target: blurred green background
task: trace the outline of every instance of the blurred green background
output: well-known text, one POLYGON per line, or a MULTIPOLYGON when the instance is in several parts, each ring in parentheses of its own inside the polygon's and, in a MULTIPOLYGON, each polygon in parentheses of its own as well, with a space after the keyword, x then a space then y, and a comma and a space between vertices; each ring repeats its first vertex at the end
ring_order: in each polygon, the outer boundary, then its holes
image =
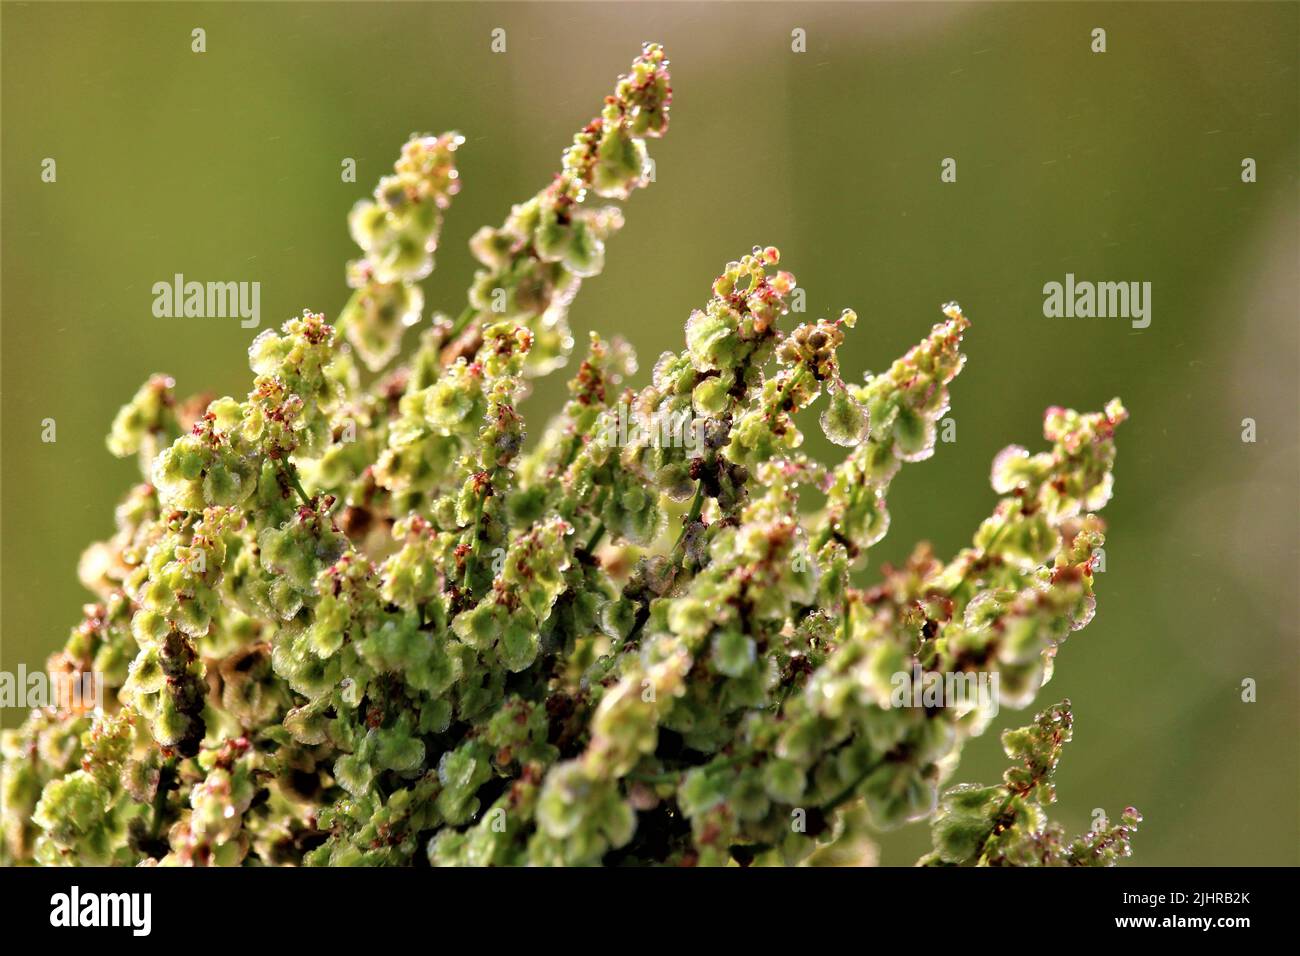
MULTIPOLYGON (((1072 698, 1077 732, 1061 766, 1058 815, 1071 831, 1086 828, 1092 808, 1136 804, 1147 817, 1135 845, 1139 864, 1295 864, 1299 861, 1297 726, 1298 358, 1297 61, 1300 9, 1296 4, 891 4, 399 5, 294 3, 281 5, 5 4, 3 8, 2 500, 0 631, 4 670, 40 666, 80 616, 75 566, 82 547, 112 531, 112 505, 133 480, 134 463, 112 460, 102 442, 114 411, 152 371, 169 371, 181 392, 245 393, 249 332, 232 319, 154 319, 151 286, 181 271, 190 279, 261 281, 263 328, 309 307, 334 315, 345 300, 346 212, 388 167, 409 132, 461 129, 463 190, 449 216, 428 303, 455 314, 473 269, 465 241, 548 181, 564 148, 647 38, 667 44, 675 85, 671 132, 652 147, 658 182, 633 197, 604 275, 586 285, 571 314, 576 331, 622 332, 639 348, 644 376, 659 351, 680 348, 683 323, 724 263, 758 244, 775 244, 807 293, 811 317, 854 307, 862 318, 843 355, 846 372, 881 368, 922 336, 954 297, 972 319, 968 366, 952 390, 958 440, 895 480, 892 531, 865 577, 927 538, 942 556, 961 548, 993 505, 988 463, 1005 443, 1041 448, 1041 410, 1051 403, 1091 409, 1120 394, 1133 415, 1123 428, 1097 620, 1067 643, 1039 703, 1072 698), (1153 282, 1153 324, 1143 331, 1120 319, 1044 319, 1041 288, 1070 272, 1082 279, 1153 282), (957 183, 940 183, 942 158, 958 160, 957 183), (1107 29, 1107 53, 1089 51, 1092 28, 1107 29), (1258 161, 1258 183, 1241 183, 1242 158, 1258 161), (57 419, 57 443, 41 443, 41 419, 57 419), (357 160, 358 183, 340 182, 343 158, 357 160), (40 182, 43 158, 57 159, 57 183, 40 182), (192 28, 207 30, 207 53, 191 53, 192 28), (489 51, 493 28, 506 29, 507 53, 489 51), (1244 417, 1257 420, 1258 443, 1241 442, 1244 417), (1258 702, 1240 701, 1242 679, 1258 682, 1258 702), (791 52, 793 28, 807 30, 807 53, 791 52)), ((994 732, 969 746, 959 779, 992 782, 1004 766, 994 732)), ((924 826, 884 837, 884 863, 909 864, 929 843, 924 826)), ((526 406, 535 423, 560 400, 563 375, 541 384, 526 406)), ((997 730, 1029 716, 1003 710, 997 730)))

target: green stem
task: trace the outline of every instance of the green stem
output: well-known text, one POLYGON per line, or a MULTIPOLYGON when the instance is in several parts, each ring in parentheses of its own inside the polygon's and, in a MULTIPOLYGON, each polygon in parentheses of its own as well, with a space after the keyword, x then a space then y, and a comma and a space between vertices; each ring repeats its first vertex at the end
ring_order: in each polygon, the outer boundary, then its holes
MULTIPOLYGON (((593 553, 594 549, 606 532, 605 522, 597 517, 597 523, 585 546, 585 551, 589 554, 593 553)), ((590 505, 593 518, 599 515, 609 494, 609 488, 601 488, 590 505)))
MULTIPOLYGON (((654 774, 640 774, 632 773, 627 775, 627 779, 639 782, 656 784, 674 782, 691 768, 685 768, 674 771, 670 771, 654 774)), ((711 774, 743 763, 753 758, 752 750, 747 752, 713 762, 700 769, 706 774, 711 774)))
POLYGON ((650 613, 648 604, 642 604, 638 609, 636 618, 632 627, 627 636, 622 642, 622 646, 626 648, 635 642, 648 620, 650 613))
MULTIPOLYGON (((670 564, 678 568, 684 555, 684 546, 685 537, 691 523, 697 520, 701 514, 705 497, 702 484, 697 487, 697 493, 690 512, 685 521, 683 529, 676 542, 670 555, 670 564)), ((623 642, 624 647, 631 645, 636 639, 647 622, 650 615, 648 602, 638 608, 636 619, 632 628, 623 642)))
POLYGON ((302 486, 296 471, 292 463, 286 459, 278 462, 281 473, 294 489, 299 496, 305 506, 312 507, 314 501, 307 494, 302 486))
MULTIPOLYGON (((986 546, 982 548, 980 553, 982 559, 987 559, 992 549, 1003 537, 1010 527, 1010 520, 1008 517, 990 539, 986 546)), ((974 567, 974 563, 963 573, 963 575, 957 586, 952 589, 954 593, 961 585, 965 584, 974 567)))
POLYGON ((1010 528, 1010 521, 1006 520, 982 550, 983 554, 987 556, 995 545, 1000 541, 1003 536, 1010 528))
MULTIPOLYGON (((828 515, 826 522, 816 533, 812 540, 812 545, 811 549, 814 553, 822 548, 836 533, 835 527, 837 520, 828 515)), ((850 489, 848 501, 843 510, 848 513, 852 513, 856 510, 860 495, 867 483, 865 477, 859 476, 860 480, 856 481, 850 489)))
POLYGON ((678 553, 683 544, 690 525, 699 519, 703 507, 705 496, 702 482, 697 487, 697 491, 690 511, 684 521, 682 530, 674 545, 672 553, 674 565, 682 556, 678 553))
POLYGON ((453 322, 447 337, 448 341, 453 340, 464 330, 477 313, 478 310, 471 305, 467 305, 460 315, 453 322))
POLYGON ((820 807, 823 813, 829 813, 855 796, 857 788, 861 785, 863 781, 882 765, 883 761, 871 765, 847 787, 820 807))
POLYGON ((791 676, 793 677, 782 687, 780 696, 773 707, 772 714, 780 715, 786 703, 794 689, 795 680, 795 676, 791 676))
POLYGON ((160 771, 156 790, 151 809, 152 813, 149 833, 151 842, 157 841, 160 837, 167 798, 175 775, 175 758, 162 765, 160 771))
POLYGON ((974 856, 977 861, 983 860, 986 845, 996 829, 998 821, 1008 810, 1017 795, 1015 791, 1009 789, 1007 797, 995 813, 992 818, 994 825, 981 841, 974 856))
MULTIPOLYGON (((773 422, 784 411, 783 407, 788 396, 793 389, 795 385, 802 377, 804 373, 804 367, 800 365, 795 368, 777 396, 773 418, 773 422)), ((792 409, 790 415, 795 410, 792 409)))
POLYGON ((481 522, 485 506, 486 496, 481 496, 478 501, 474 519, 469 528, 471 536, 470 551, 466 557, 461 586, 462 591, 469 593, 470 589, 469 585, 471 574, 477 559, 479 540, 479 526, 481 522))

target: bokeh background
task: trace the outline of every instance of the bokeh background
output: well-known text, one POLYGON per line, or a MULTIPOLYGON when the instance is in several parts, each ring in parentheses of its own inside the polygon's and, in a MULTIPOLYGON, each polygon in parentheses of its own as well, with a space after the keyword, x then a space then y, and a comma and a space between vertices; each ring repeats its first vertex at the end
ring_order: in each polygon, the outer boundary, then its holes
MULTIPOLYGON (((1072 698, 1077 732, 1061 766, 1058 817, 1073 831, 1086 828, 1092 808, 1136 804, 1147 817, 1135 845, 1139 864, 1297 864, 1297 741, 1298 348, 1297 64, 1300 6, 1289 4, 401 4, 4 4, 2 16, 3 172, 0 667, 39 667, 80 616, 76 561, 84 545, 111 532, 113 503, 133 480, 134 463, 112 460, 102 442, 114 411, 152 371, 172 373, 180 391, 246 392, 248 332, 236 320, 154 319, 151 284, 171 279, 261 281, 263 328, 309 307, 334 315, 345 300, 346 212, 386 169, 409 132, 461 129, 463 189, 448 218, 436 273, 425 283, 429 305, 455 314, 473 270, 466 239, 548 181, 564 148, 647 38, 667 44, 676 88, 671 133, 653 146, 658 182, 632 198, 603 275, 586 285, 571 314, 576 331, 621 332, 639 348, 644 376, 660 350, 680 348, 683 323, 723 264, 758 243, 775 245, 807 291, 810 316, 854 307, 862 318, 843 355, 846 370, 880 369, 928 330, 944 301, 957 298, 973 320, 967 368, 952 389, 958 440, 898 477, 892 491, 893 529, 864 578, 926 538, 945 556, 962 547, 996 500, 987 483, 991 456, 1011 441, 1041 448, 1041 410, 1051 403, 1093 410, 1120 394, 1133 415, 1120 432, 1117 480, 1097 620, 1067 643, 1039 703, 1072 698), (1143 331, 1120 319, 1044 319, 1042 286, 1070 272, 1082 279, 1153 282, 1153 324, 1143 331), (940 183, 942 158, 958 160, 957 183, 940 183), (1092 28, 1107 29, 1107 53, 1090 52, 1092 28), (340 182, 344 157, 358 161, 358 183, 340 182), (1242 158, 1258 161, 1258 183, 1241 182, 1242 158), (43 158, 57 159, 57 183, 40 182, 43 158), (207 30, 207 53, 191 53, 192 28, 207 30), (490 52, 490 31, 505 28, 507 52, 490 52), (791 52, 793 28, 807 30, 807 53, 791 52), (41 420, 53 417, 58 442, 41 443, 41 420), (1244 678, 1257 681, 1257 703, 1241 702, 1244 678), (1257 443, 1241 441, 1245 417, 1257 421, 1257 443)), ((1004 766, 995 732, 970 745, 959 778, 992 783, 1004 766)), ((929 843, 924 826, 882 837, 884 863, 909 864, 929 843)), ((536 423, 561 397, 558 375, 527 402, 536 423)), ((997 730, 1030 715, 1003 710, 997 730)))

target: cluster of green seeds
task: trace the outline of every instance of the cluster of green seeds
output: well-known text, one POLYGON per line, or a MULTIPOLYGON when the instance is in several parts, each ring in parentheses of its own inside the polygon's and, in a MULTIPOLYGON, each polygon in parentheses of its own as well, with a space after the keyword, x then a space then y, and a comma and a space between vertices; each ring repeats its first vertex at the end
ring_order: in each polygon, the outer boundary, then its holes
POLYGON ((988 726, 988 711, 971 706, 895 707, 892 680, 913 669, 998 677, 1002 704, 1026 707, 1049 676, 1061 641, 1091 619, 1099 510, 1111 496, 1118 401, 1095 414, 1049 409, 1042 453, 1011 447, 993 465, 998 504, 969 547, 945 563, 923 547, 868 588, 858 584, 868 551, 888 530, 887 490, 902 464, 930 457, 970 323, 954 303, 918 345, 879 375, 845 379, 839 353, 858 316, 792 322, 796 281, 769 246, 727 263, 704 305, 686 319, 684 350, 662 355, 638 389, 630 347, 593 335, 569 382, 567 403, 534 437, 519 407, 530 378, 561 366, 573 348, 565 313, 582 279, 597 274, 621 212, 591 199, 623 199, 650 181, 645 140, 665 134, 672 94, 663 49, 649 44, 593 120, 576 135, 553 182, 471 243, 481 267, 458 319, 435 316, 406 360, 393 367, 404 329, 418 321, 443 215, 458 187, 455 134, 412 137, 393 170, 349 218, 363 257, 348 268, 353 295, 334 325, 311 311, 259 336, 248 353, 254 383, 245 399, 179 400, 169 378, 152 377, 114 420, 109 450, 140 459, 143 479, 121 502, 115 535, 87 550, 80 577, 96 597, 50 670, 100 674, 108 689, 101 709, 40 710, 3 738, 3 859, 48 864, 613 864, 842 863, 872 860, 871 831, 932 817, 937 848, 925 863, 1098 864, 1126 855, 1135 811, 1068 844, 1042 811, 1070 714, 1059 706, 1004 740, 1018 767, 998 787, 945 789, 965 741, 988 726), (806 411, 818 405, 822 432, 847 455, 830 468, 802 452, 806 411), (687 423, 695 442, 625 429, 629 409, 639 421, 687 423))

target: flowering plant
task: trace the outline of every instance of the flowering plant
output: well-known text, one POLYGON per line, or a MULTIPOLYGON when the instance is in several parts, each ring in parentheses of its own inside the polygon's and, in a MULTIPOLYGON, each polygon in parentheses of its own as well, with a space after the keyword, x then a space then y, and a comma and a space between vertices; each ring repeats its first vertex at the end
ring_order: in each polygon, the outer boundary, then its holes
POLYGON ((1050 676, 1061 642, 1093 617, 1093 573, 1123 407, 1115 400, 1098 413, 1048 410, 1043 452, 1010 447, 993 462, 998 503, 967 548, 945 563, 923 546, 869 589, 851 577, 888 528, 887 491, 901 465, 931 456, 970 324, 956 304, 908 354, 859 384, 842 378, 838 351, 857 320, 852 311, 782 330, 797 285, 768 246, 729 262, 686 325, 686 349, 661 356, 639 390, 629 346, 593 335, 568 387, 569 400, 529 447, 518 405, 530 378, 561 367, 573 346, 565 314, 583 279, 597 274, 622 214, 610 204, 648 184, 646 142, 667 132, 672 93, 663 49, 649 44, 591 122, 577 133, 553 182, 470 243, 481 266, 459 318, 436 315, 407 362, 389 368, 425 305, 418 282, 430 272, 444 213, 458 190, 456 134, 417 136, 348 223, 363 255, 347 269, 353 294, 334 325, 311 311, 257 337, 248 352, 255 381, 246 398, 178 399, 170 378, 153 376, 113 420, 109 450, 139 459, 144 478, 118 506, 115 535, 85 552, 80 578, 97 596, 49 669, 68 680, 93 672, 109 691, 100 707, 43 707, 3 738, 4 860, 53 864, 601 864, 847 863, 873 860, 871 830, 931 818, 936 846, 925 864, 1107 864, 1127 854, 1134 810, 1068 843, 1045 817, 1054 766, 1071 729, 1068 701, 1003 739, 1017 765, 999 786, 944 789, 963 746, 992 719, 988 701, 896 696, 899 675, 993 676, 997 702, 1025 708, 1050 676), (847 456, 829 468, 801 453, 800 413, 820 401, 820 428, 847 456))

